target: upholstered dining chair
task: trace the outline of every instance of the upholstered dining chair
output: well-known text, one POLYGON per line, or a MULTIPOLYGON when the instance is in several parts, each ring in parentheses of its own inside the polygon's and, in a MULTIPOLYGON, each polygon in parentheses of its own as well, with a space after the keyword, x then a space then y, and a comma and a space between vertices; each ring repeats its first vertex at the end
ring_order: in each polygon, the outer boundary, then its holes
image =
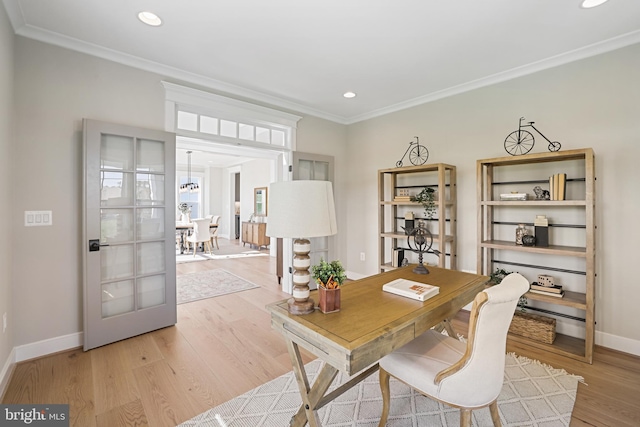
POLYGON ((219 215, 213 215, 211 219, 211 224, 213 224, 217 226, 211 230, 211 241, 216 244, 215 245, 217 249, 219 249, 218 240, 218 231, 219 221, 221 216, 219 215))
POLYGON ((460 408, 460 427, 471 427, 471 414, 472 410, 489 406, 494 426, 501 426, 498 410, 497 401, 503 383, 507 332, 519 299, 529 288, 529 282, 518 273, 512 273, 503 279, 501 283, 479 293, 474 300, 469 321, 468 339, 466 344, 453 337, 446 336, 434 330, 430 330, 404 346, 394 351, 380 360, 380 384, 383 400, 383 410, 379 425, 381 427, 386 424, 390 408, 390 377, 394 377, 424 395, 451 406, 460 408))
POLYGON ((201 219, 192 219, 193 227, 193 233, 186 238, 187 242, 193 245, 193 255, 195 258, 198 243, 203 243, 205 251, 208 247, 209 254, 212 254, 211 249, 211 240, 210 229, 209 229, 211 221, 207 218, 201 219))

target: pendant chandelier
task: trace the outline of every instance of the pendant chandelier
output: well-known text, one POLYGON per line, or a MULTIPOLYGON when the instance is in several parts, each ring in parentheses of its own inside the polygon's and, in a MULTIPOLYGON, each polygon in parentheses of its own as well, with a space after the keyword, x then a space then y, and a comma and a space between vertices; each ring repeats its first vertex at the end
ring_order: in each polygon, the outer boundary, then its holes
POLYGON ((179 190, 180 193, 193 192, 199 192, 200 188, 199 188, 198 184, 193 182, 191 176, 191 157, 192 151, 187 151, 188 161, 188 178, 187 183, 180 185, 179 190))

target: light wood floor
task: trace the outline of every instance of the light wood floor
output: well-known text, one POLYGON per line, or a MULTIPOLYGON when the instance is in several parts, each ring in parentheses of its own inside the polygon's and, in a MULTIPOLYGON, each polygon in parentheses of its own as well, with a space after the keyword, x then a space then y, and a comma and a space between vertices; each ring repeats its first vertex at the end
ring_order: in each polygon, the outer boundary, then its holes
MULTIPOLYGON (((243 259, 220 260, 178 264, 178 275, 222 267, 257 284, 261 288, 179 305, 177 325, 86 352, 77 349, 17 364, 1 403, 69 403, 72 426, 173 426, 291 370, 291 366, 284 343, 279 335, 271 330, 269 317, 264 307, 268 303, 286 298, 277 285, 274 260, 268 256, 243 259)), ((571 426, 640 426, 640 358, 600 348, 596 349, 592 366, 510 343, 508 350, 552 365, 583 376, 588 386, 580 383, 571 426)), ((462 312, 453 323, 457 331, 466 334, 467 317, 462 312)), ((233 251, 232 243, 220 238, 221 251, 233 251)), ((310 354, 304 354, 305 362, 312 360, 310 354)))

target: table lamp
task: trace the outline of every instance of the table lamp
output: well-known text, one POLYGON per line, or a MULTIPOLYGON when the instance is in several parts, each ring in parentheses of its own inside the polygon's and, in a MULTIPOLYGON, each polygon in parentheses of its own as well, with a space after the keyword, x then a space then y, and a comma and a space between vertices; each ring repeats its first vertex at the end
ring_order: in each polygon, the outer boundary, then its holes
POLYGON ((314 311, 314 301, 309 298, 309 286, 311 261, 309 255, 311 244, 308 238, 335 235, 337 231, 332 185, 329 181, 296 180, 271 183, 269 191, 269 214, 267 220, 266 234, 271 237, 295 239, 293 243, 293 290, 292 297, 288 302, 289 313, 296 315, 308 314, 314 311))

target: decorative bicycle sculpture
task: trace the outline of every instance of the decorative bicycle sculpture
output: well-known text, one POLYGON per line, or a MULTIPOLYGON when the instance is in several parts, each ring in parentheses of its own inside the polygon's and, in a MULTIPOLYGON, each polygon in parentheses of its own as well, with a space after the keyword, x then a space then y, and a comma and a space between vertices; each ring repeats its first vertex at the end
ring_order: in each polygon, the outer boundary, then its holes
POLYGON ((526 130, 522 128, 530 127, 543 137, 548 143, 548 150, 552 152, 559 151, 561 147, 560 143, 556 141, 551 141, 534 126, 534 122, 529 122, 528 124, 522 125, 523 117, 519 118, 519 126, 518 130, 514 131, 507 136, 504 143, 504 147, 508 154, 513 155, 513 156, 526 154, 533 148, 535 141, 532 133, 526 130))
POLYGON ((412 164, 417 166, 425 164, 429 157, 429 153, 426 147, 419 144, 419 139, 416 135, 415 141, 410 141, 409 146, 400 160, 396 163, 396 167, 403 167, 403 161, 407 154, 409 154, 409 159, 412 164))

